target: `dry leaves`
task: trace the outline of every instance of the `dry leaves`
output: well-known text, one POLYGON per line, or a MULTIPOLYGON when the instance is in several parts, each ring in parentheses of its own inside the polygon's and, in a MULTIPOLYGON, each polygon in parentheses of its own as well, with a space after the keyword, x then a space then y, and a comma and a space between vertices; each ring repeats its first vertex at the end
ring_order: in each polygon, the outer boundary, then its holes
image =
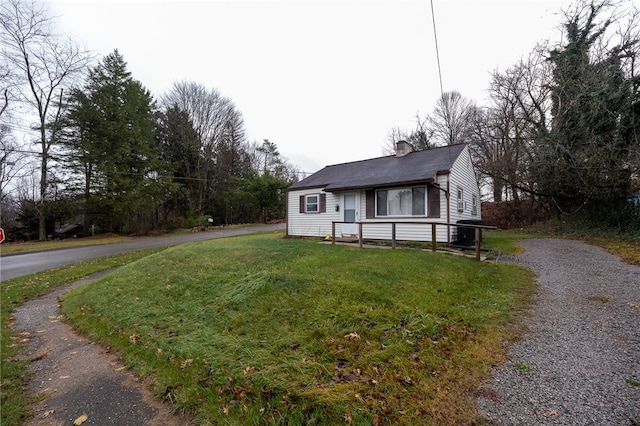
POLYGON ((82 415, 75 419, 74 423, 73 421, 74 426, 78 426, 88 420, 88 415, 85 413, 82 414, 82 415))

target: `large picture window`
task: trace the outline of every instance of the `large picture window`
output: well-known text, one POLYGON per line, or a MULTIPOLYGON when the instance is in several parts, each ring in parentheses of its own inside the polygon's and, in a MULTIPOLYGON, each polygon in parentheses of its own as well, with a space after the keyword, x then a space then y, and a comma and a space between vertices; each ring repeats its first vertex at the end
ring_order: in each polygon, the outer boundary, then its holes
POLYGON ((426 191, 425 187, 415 187, 413 188, 401 188, 376 191, 376 216, 424 216, 426 209, 426 191))

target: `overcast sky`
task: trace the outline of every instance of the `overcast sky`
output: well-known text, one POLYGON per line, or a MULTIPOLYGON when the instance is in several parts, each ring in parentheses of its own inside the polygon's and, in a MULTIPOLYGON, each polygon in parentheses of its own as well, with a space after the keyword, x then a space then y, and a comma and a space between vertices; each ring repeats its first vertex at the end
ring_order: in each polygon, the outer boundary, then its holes
MULTIPOLYGON (((233 100, 244 118, 249 141, 268 139, 277 145, 281 154, 302 171, 313 172, 326 165, 382 156, 389 131, 394 127, 413 128, 416 114, 423 116, 431 112, 440 92, 430 1, 240 1, 50 0, 45 3, 51 14, 57 16, 58 30, 69 34, 101 58, 117 49, 123 55, 132 74, 158 98, 177 80, 193 81, 218 90, 233 100)), ((437 1, 433 2, 444 91, 456 91, 483 104, 491 71, 504 70, 529 53, 537 42, 547 39, 558 40, 562 21, 561 10, 571 3, 566 1, 437 1)))

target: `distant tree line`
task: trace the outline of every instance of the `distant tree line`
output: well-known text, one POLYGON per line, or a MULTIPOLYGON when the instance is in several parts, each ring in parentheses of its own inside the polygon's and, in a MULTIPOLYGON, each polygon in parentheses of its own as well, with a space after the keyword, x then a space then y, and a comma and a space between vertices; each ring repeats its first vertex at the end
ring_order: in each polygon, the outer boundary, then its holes
MULTIPOLYGON (((273 141, 247 141, 242 115, 231 99, 196 82, 179 81, 157 99, 129 72, 123 56, 117 50, 97 61, 72 40, 54 32, 52 19, 32 1, 10 0, 0 3, 0 150, 0 203, 2 227, 15 231, 13 237, 44 239, 54 231, 54 224, 82 220, 85 235, 92 232, 147 233, 155 229, 216 224, 262 221, 284 218, 286 187, 296 179, 296 170, 279 153, 273 141), (35 135, 33 144, 26 147, 16 139, 16 133, 35 135), (16 114, 33 116, 28 127, 16 119, 16 114)), ((492 72, 487 105, 478 105, 455 91, 441 93, 431 114, 416 118, 415 129, 391 129, 388 150, 400 139, 408 140, 418 149, 463 142, 469 143, 484 191, 493 201, 507 201, 514 206, 512 215, 549 211, 561 217, 583 217, 594 223, 626 229, 640 229, 638 205, 628 201, 640 188, 640 83, 636 61, 640 45, 639 11, 616 0, 579 1, 565 12, 562 43, 554 47, 545 42, 507 70, 492 72)))
POLYGON ((13 238, 44 239, 53 234, 55 224, 80 221, 85 235, 98 232, 111 232, 144 234, 157 229, 255 222, 282 219, 285 213, 285 190, 296 179, 297 171, 279 153, 276 144, 266 139, 260 143, 247 141, 242 114, 231 100, 214 89, 189 81, 178 82, 157 100, 128 70, 123 56, 116 50, 95 63, 76 43, 54 33, 52 19, 34 3, 10 0, 0 6, 2 61, 0 65, 2 100, 0 104, 0 140, 2 151, 0 175, 0 197, 3 227, 11 229, 13 238), (12 112, 19 107, 35 117, 37 123, 28 128, 17 128, 12 112), (38 135, 37 144, 24 148, 14 139, 15 131, 38 135), (35 155, 39 158, 37 166, 27 160, 35 155))
POLYGON ((455 91, 442 94, 431 114, 424 118, 418 116, 415 129, 390 131, 388 151, 399 138, 409 141, 418 149, 463 142, 470 144, 476 168, 486 194, 494 201, 509 201, 513 208, 512 215, 528 214, 529 218, 540 218, 543 210, 562 217, 577 217, 597 226, 610 226, 625 230, 640 230, 639 201, 630 202, 631 197, 640 190, 640 79, 637 60, 640 56, 640 37, 639 12, 620 2, 606 0, 593 2, 580 1, 566 11, 562 43, 556 47, 542 42, 528 56, 505 71, 494 71, 489 89, 490 103, 481 107, 455 91))

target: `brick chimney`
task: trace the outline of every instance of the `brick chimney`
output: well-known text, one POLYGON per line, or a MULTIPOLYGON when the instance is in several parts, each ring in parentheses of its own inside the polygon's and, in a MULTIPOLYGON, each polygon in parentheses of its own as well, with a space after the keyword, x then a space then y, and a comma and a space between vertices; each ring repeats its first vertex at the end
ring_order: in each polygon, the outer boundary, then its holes
POLYGON ((409 143, 403 140, 401 140, 396 142, 396 157, 402 157, 412 152, 413 152, 413 146, 409 143))

